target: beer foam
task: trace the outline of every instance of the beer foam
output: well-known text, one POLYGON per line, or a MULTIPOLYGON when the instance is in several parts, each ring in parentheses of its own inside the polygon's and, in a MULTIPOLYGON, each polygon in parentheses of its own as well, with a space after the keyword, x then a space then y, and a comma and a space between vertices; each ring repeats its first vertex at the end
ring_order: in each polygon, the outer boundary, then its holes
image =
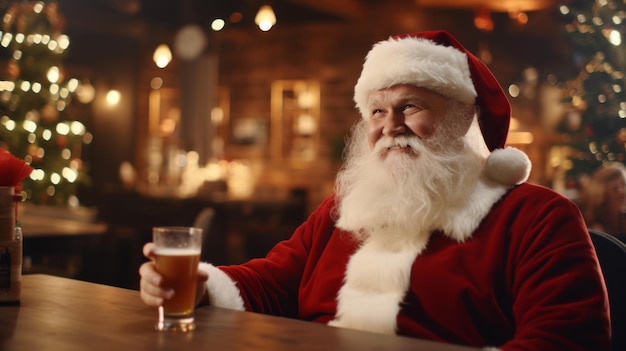
POLYGON ((201 250, 198 248, 159 248, 157 247, 154 252, 156 255, 165 256, 186 256, 199 255, 201 250))

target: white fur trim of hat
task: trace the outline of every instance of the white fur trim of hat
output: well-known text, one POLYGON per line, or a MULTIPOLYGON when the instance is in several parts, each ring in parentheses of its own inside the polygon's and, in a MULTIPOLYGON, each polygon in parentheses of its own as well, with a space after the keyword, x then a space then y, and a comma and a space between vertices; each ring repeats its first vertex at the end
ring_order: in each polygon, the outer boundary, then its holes
POLYGON ((430 90, 466 103, 474 103, 477 94, 471 78, 467 55, 453 47, 440 45, 426 39, 409 37, 400 39, 389 39, 375 44, 368 54, 364 63, 362 72, 355 87, 354 99, 359 110, 364 118, 367 118, 367 108, 369 93, 373 91, 399 84, 410 84, 430 90))

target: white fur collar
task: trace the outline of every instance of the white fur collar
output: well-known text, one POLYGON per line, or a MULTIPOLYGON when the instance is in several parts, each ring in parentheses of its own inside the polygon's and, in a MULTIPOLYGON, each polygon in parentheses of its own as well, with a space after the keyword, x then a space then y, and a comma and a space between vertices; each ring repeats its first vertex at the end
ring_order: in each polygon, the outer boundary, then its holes
POLYGON ((442 230, 443 234, 459 242, 462 242, 470 238, 483 219, 489 212, 494 204, 514 185, 507 185, 499 183, 485 177, 481 177, 476 184, 474 190, 465 202, 456 204, 451 204, 442 217, 442 221, 437 228, 442 230))

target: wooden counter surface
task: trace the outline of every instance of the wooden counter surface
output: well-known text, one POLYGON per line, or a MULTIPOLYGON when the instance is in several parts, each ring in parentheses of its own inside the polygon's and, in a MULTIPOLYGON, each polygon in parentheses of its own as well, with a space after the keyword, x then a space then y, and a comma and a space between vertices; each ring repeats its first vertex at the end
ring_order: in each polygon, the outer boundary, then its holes
POLYGON ((471 351, 476 349, 404 337, 383 335, 331 327, 322 324, 212 307, 202 307, 196 310, 197 329, 190 333, 167 333, 155 331, 154 326, 157 316, 157 310, 143 304, 137 291, 46 275, 33 274, 22 276, 22 290, 20 306, 0 306, 0 350, 9 351, 41 350, 52 351, 91 351, 216 350, 240 351, 245 350, 320 350, 360 351, 375 350, 449 351, 471 351))

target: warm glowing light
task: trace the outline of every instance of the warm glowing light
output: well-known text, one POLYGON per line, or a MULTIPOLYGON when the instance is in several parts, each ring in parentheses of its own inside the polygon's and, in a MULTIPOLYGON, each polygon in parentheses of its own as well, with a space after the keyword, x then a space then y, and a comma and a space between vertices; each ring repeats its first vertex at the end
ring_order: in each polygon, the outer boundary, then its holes
POLYGON ((76 94, 78 101, 85 104, 89 103, 94 100, 95 94, 95 89, 93 85, 91 84, 89 80, 83 80, 76 89, 76 94))
POLYGON ((211 122, 216 125, 221 125, 224 119, 224 111, 222 108, 218 107, 214 107, 211 111, 210 115, 211 117, 211 122))
POLYGON ((48 72, 46 75, 46 77, 50 83, 54 83, 58 82, 60 77, 61 77, 61 73, 59 71, 59 67, 55 66, 52 66, 48 71, 48 72))
POLYGON ((86 128, 85 127, 81 122, 77 121, 74 121, 70 123, 70 128, 71 132, 75 135, 82 135, 86 132, 86 128))
POLYGON ((6 33, 2 36, 2 40, 0 41, 0 45, 2 45, 4 47, 8 47, 8 46, 12 40, 13 39, 13 35, 10 33, 6 33))
POLYGON ((170 49, 168 45, 164 44, 160 44, 155 50, 153 55, 153 59, 158 68, 165 68, 171 62, 172 58, 172 54, 170 49))
POLYGON ((69 125, 65 123, 60 123, 56 125, 56 130, 58 134, 62 135, 66 135, 69 133, 70 129, 69 125))
POLYGON ((43 36, 41 34, 37 33, 29 36, 32 41, 34 44, 38 44, 42 43, 42 40, 43 36))
POLYGON ((223 29, 225 25, 225 21, 222 19, 218 18, 218 19, 213 20, 211 24, 211 29, 215 31, 219 31, 223 29))
POLYGON ((5 122, 4 125, 7 130, 11 131, 15 129, 16 125, 15 121, 11 120, 9 120, 5 122))
POLYGON ((161 122, 160 126, 160 130, 163 135, 171 135, 174 131, 176 127, 176 121, 170 118, 166 118, 161 122))
POLYGON ((90 133, 88 132, 83 135, 83 143, 86 144, 90 144, 93 140, 93 135, 90 133))
POLYGON ((37 128, 37 124, 34 122, 30 120, 25 120, 23 123, 23 129, 31 133, 35 132, 37 128))
POLYGON ((482 7, 484 8, 478 9, 474 18, 474 24, 476 28, 485 31, 489 32, 493 30, 494 24, 489 9, 482 7))
POLYGON ((528 22, 528 16, 525 12, 521 11, 509 11, 509 17, 519 25, 526 25, 528 22))
POLYGON ((72 92, 73 92, 78 88, 79 84, 79 83, 78 79, 74 78, 72 78, 68 81, 67 88, 72 92))
POLYGON ((520 129, 521 125, 519 121, 515 118, 511 118, 510 122, 509 131, 506 143, 509 145, 521 145, 530 144, 534 141, 534 136, 532 132, 525 131, 520 129))
POLYGON ((34 169, 30 174, 30 178, 33 180, 43 180, 45 176, 45 172, 41 169, 34 169))
POLYGON ((68 36, 64 35, 60 35, 57 39, 56 41, 58 42, 60 48, 64 50, 68 48, 70 44, 70 41, 68 36))
POLYGON ((276 23, 276 17, 272 8, 268 5, 263 5, 259 10, 255 17, 255 22, 259 27, 263 31, 269 31, 276 23))
POLYGON ((114 106, 118 104, 120 102, 121 98, 121 94, 118 90, 114 89, 112 89, 107 92, 106 97, 106 101, 109 105, 114 106))
POLYGON ((78 173, 76 172, 77 171, 70 168, 66 167, 64 169, 63 167, 62 174, 63 176, 67 181, 71 183, 75 182, 78 177, 78 173))
POLYGON ((524 144, 530 144, 533 142, 534 138, 533 133, 529 132, 510 132, 507 137, 507 144, 517 145, 524 144))
POLYGON ((155 90, 158 89, 160 89, 163 85, 163 79, 159 77, 154 77, 150 82, 150 87, 155 90))
POLYGON ((608 35, 609 42, 615 46, 619 46, 620 45, 622 41, 620 32, 616 30, 611 30, 609 36, 608 35))
POLYGON ((41 1, 36 3, 33 6, 33 11, 36 13, 41 13, 44 7, 45 3, 41 1))
POLYGON ((51 173, 50 179, 51 183, 55 184, 55 185, 60 183, 61 179, 61 176, 57 173, 53 173, 52 175, 51 173))
POLYGON ((0 91, 13 91, 15 88, 15 82, 7 81, 0 81, 0 91))
POLYGON ((317 128, 317 124, 313 116, 309 114, 304 114, 298 117, 296 129, 299 134, 304 135, 313 135, 317 128))

